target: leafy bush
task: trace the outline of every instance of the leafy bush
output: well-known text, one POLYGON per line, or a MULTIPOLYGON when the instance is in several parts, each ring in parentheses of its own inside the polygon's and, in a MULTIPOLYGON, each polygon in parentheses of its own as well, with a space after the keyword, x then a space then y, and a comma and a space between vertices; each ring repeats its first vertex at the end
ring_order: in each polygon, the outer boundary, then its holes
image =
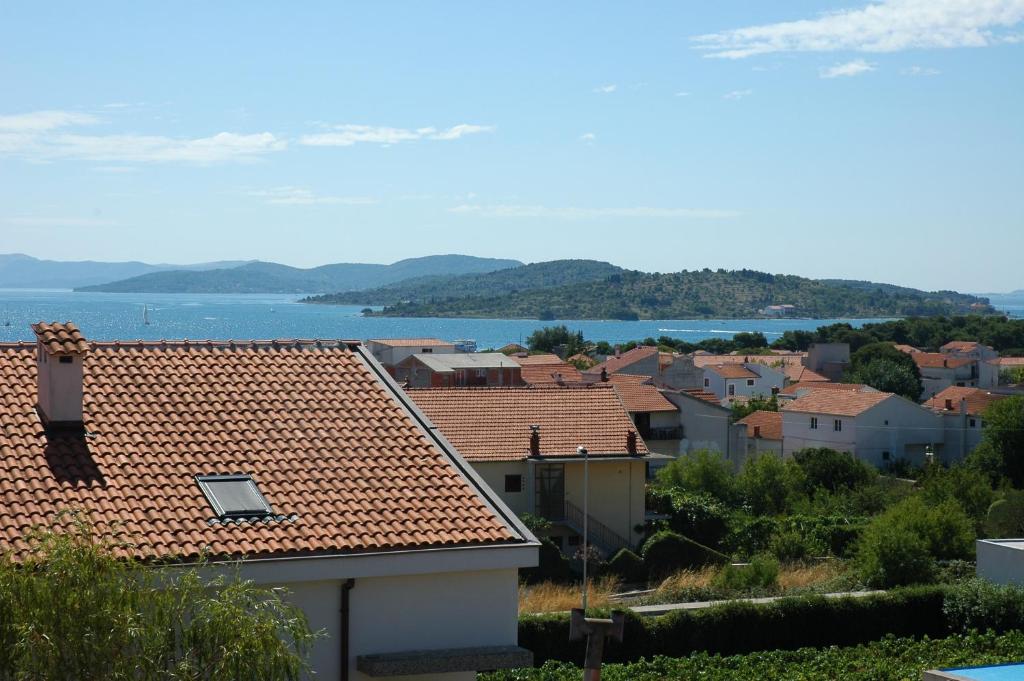
MULTIPOLYGON (((991 633, 956 635, 936 640, 892 637, 853 647, 823 649, 806 647, 793 651, 780 650, 725 657, 702 651, 687 657, 658 657, 629 664, 607 664, 602 671, 604 681, 662 681, 668 679, 700 679, 704 681, 733 681, 737 679, 799 679, 803 681, 833 681, 839 677, 847 681, 904 681, 920 678, 924 669, 994 664, 1024 658, 1024 632, 1013 632, 1002 635, 991 633)), ((574 663, 548 661, 539 669, 507 670, 482 674, 479 681, 577 681, 582 673, 574 663)))
POLYGON ((743 565, 726 564, 713 581, 713 586, 728 590, 743 591, 757 589, 768 589, 777 586, 779 571, 779 564, 775 559, 765 556, 757 556, 749 564, 743 565))
POLYGON ((531 568, 525 568, 519 571, 521 578, 528 583, 535 583, 547 581, 558 582, 564 582, 572 579, 572 571, 570 562, 550 539, 544 538, 541 542, 538 553, 538 566, 531 568))
POLYGON ((952 631, 967 632, 972 629, 981 630, 991 629, 1000 632, 1020 628, 1024 622, 1024 589, 1018 586, 1006 585, 997 585, 983 579, 976 578, 964 581, 952 587, 947 594, 943 609, 952 631))
POLYGON ((726 562, 727 557, 722 554, 674 532, 666 530, 657 533, 648 539, 642 550, 642 557, 648 575, 653 578, 683 569, 697 568, 710 563, 726 562))
POLYGON ((641 582, 646 579, 647 573, 643 560, 636 554, 628 549, 623 548, 619 550, 608 563, 606 568, 607 572, 620 578, 626 582, 632 583, 641 582))
POLYGON ((747 460, 738 478, 737 483, 744 499, 753 513, 763 515, 776 515, 786 512, 791 506, 792 498, 802 485, 802 471, 791 462, 785 462, 774 454, 764 454, 747 460))
POLYGON ((877 472, 867 464, 847 453, 824 448, 808 448, 794 453, 793 460, 803 473, 805 490, 809 494, 813 494, 820 488, 833 492, 845 489, 854 489, 872 482, 878 476, 877 472))
POLYGON ((1003 538, 1018 537, 1024 534, 1024 491, 1011 489, 1003 491, 1003 497, 991 503, 987 511, 984 523, 984 535, 991 538, 1003 538))
POLYGON ((670 529, 699 543, 710 546, 718 546, 728 530, 728 522, 729 512, 720 501, 707 493, 693 493, 680 490, 672 490, 667 493, 669 499, 670 517, 668 523, 670 529))
POLYGON ((860 574, 866 582, 875 586, 886 587, 929 582, 934 578, 935 562, 929 553, 926 541, 906 527, 880 523, 872 523, 867 529, 862 537, 857 557, 860 574))
POLYGON ((770 553, 779 561, 785 563, 792 563, 801 562, 815 555, 820 555, 823 547, 806 535, 791 529, 786 529, 773 536, 769 548, 770 553))
POLYGON ((720 453, 706 450, 699 450, 672 461, 658 472, 657 480, 660 485, 666 488, 677 488, 688 492, 708 494, 724 502, 730 502, 737 498, 736 482, 732 464, 724 459, 720 453))

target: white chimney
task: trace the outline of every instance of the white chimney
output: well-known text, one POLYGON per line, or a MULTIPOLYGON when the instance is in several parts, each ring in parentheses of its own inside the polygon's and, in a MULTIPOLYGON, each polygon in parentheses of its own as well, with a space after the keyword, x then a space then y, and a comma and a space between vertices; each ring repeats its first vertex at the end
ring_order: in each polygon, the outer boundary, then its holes
POLYGON ((88 343, 74 323, 40 323, 31 326, 37 337, 37 363, 38 407, 42 418, 48 426, 80 426, 83 421, 83 358, 90 348, 88 343))

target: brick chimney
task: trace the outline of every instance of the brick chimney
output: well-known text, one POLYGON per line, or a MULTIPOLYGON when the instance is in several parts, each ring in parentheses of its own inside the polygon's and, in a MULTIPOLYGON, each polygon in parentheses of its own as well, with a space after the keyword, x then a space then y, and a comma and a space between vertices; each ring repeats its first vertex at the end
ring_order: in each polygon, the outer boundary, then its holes
POLYGON ((48 426, 80 427, 83 420, 83 359, 91 347, 74 323, 47 323, 41 322, 31 326, 37 337, 37 405, 42 419, 48 426))
POLYGON ((953 400, 949 398, 948 398, 946 399, 945 400, 945 410, 950 411, 954 410, 953 409, 953 400))
POLYGON ((631 430, 627 432, 626 445, 627 453, 633 455, 638 454, 638 448, 637 435, 636 431, 631 430))
POLYGON ((761 426, 759 425, 755 425, 753 431, 754 429, 753 436, 755 438, 760 438, 761 436, 761 426))
POLYGON ((608 373, 606 368, 602 368, 600 376, 600 380, 603 382, 608 382, 609 378, 608 377, 608 373))
POLYGON ((530 425, 531 432, 529 446, 529 455, 532 457, 540 457, 540 425, 530 425))

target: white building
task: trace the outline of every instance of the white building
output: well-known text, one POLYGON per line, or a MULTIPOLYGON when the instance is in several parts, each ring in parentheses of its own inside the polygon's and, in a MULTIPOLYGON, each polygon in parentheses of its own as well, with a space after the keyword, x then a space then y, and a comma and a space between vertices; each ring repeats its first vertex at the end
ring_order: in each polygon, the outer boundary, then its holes
POLYGON ((399 375, 395 373, 397 365, 414 354, 451 354, 456 352, 456 346, 452 343, 434 338, 400 338, 396 339, 371 339, 366 342, 366 347, 377 361, 381 364, 401 383, 407 379, 407 374, 399 375))
POLYGON ((783 413, 777 412, 758 410, 736 422, 746 427, 746 457, 751 458, 763 454, 771 454, 781 457, 783 456, 783 413))
POLYGON ((1018 538, 1006 539, 980 539, 976 541, 976 575, 997 584, 1006 585, 1012 584, 1024 587, 1024 539, 1018 538))
POLYGON ((943 462, 952 463, 961 461, 981 442, 984 428, 983 413, 993 402, 1010 397, 977 388, 961 387, 954 386, 945 389, 926 402, 925 406, 940 414, 943 423, 945 444, 943 454, 943 462))
POLYGON ((788 457, 794 452, 807 448, 826 448, 848 452, 860 459, 878 467, 903 459, 917 465, 925 463, 925 454, 930 451, 940 456, 944 440, 942 418, 930 410, 892 393, 833 390, 815 390, 782 406, 783 420, 784 455, 788 457))
POLYGON ((99 527, 115 524, 132 540, 136 559, 190 561, 207 554, 213 571, 237 568, 240 578, 287 588, 314 628, 327 634, 313 645, 310 662, 318 678, 390 678, 471 681, 479 669, 529 664, 529 654, 517 648, 517 569, 537 564, 537 541, 446 441, 438 436, 362 345, 340 341, 200 342, 177 341, 88 343, 73 324, 38 324, 36 343, 0 344, 0 414, 4 414, 0 442, 0 551, 23 551, 25 544, 17 539, 69 506, 83 509, 99 527))
POLYGON ((704 367, 703 387, 705 391, 713 393, 726 404, 737 398, 768 397, 778 393, 785 386, 786 378, 782 371, 759 363, 748 363, 736 364, 727 364, 711 365, 704 367))

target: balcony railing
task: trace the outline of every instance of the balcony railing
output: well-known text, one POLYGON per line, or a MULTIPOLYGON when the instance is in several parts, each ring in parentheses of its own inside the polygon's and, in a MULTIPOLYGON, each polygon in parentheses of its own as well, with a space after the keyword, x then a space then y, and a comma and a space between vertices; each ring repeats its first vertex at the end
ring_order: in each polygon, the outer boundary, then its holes
POLYGON ((647 432, 642 434, 645 440, 678 440, 683 438, 683 429, 680 425, 673 427, 651 427, 647 432))

